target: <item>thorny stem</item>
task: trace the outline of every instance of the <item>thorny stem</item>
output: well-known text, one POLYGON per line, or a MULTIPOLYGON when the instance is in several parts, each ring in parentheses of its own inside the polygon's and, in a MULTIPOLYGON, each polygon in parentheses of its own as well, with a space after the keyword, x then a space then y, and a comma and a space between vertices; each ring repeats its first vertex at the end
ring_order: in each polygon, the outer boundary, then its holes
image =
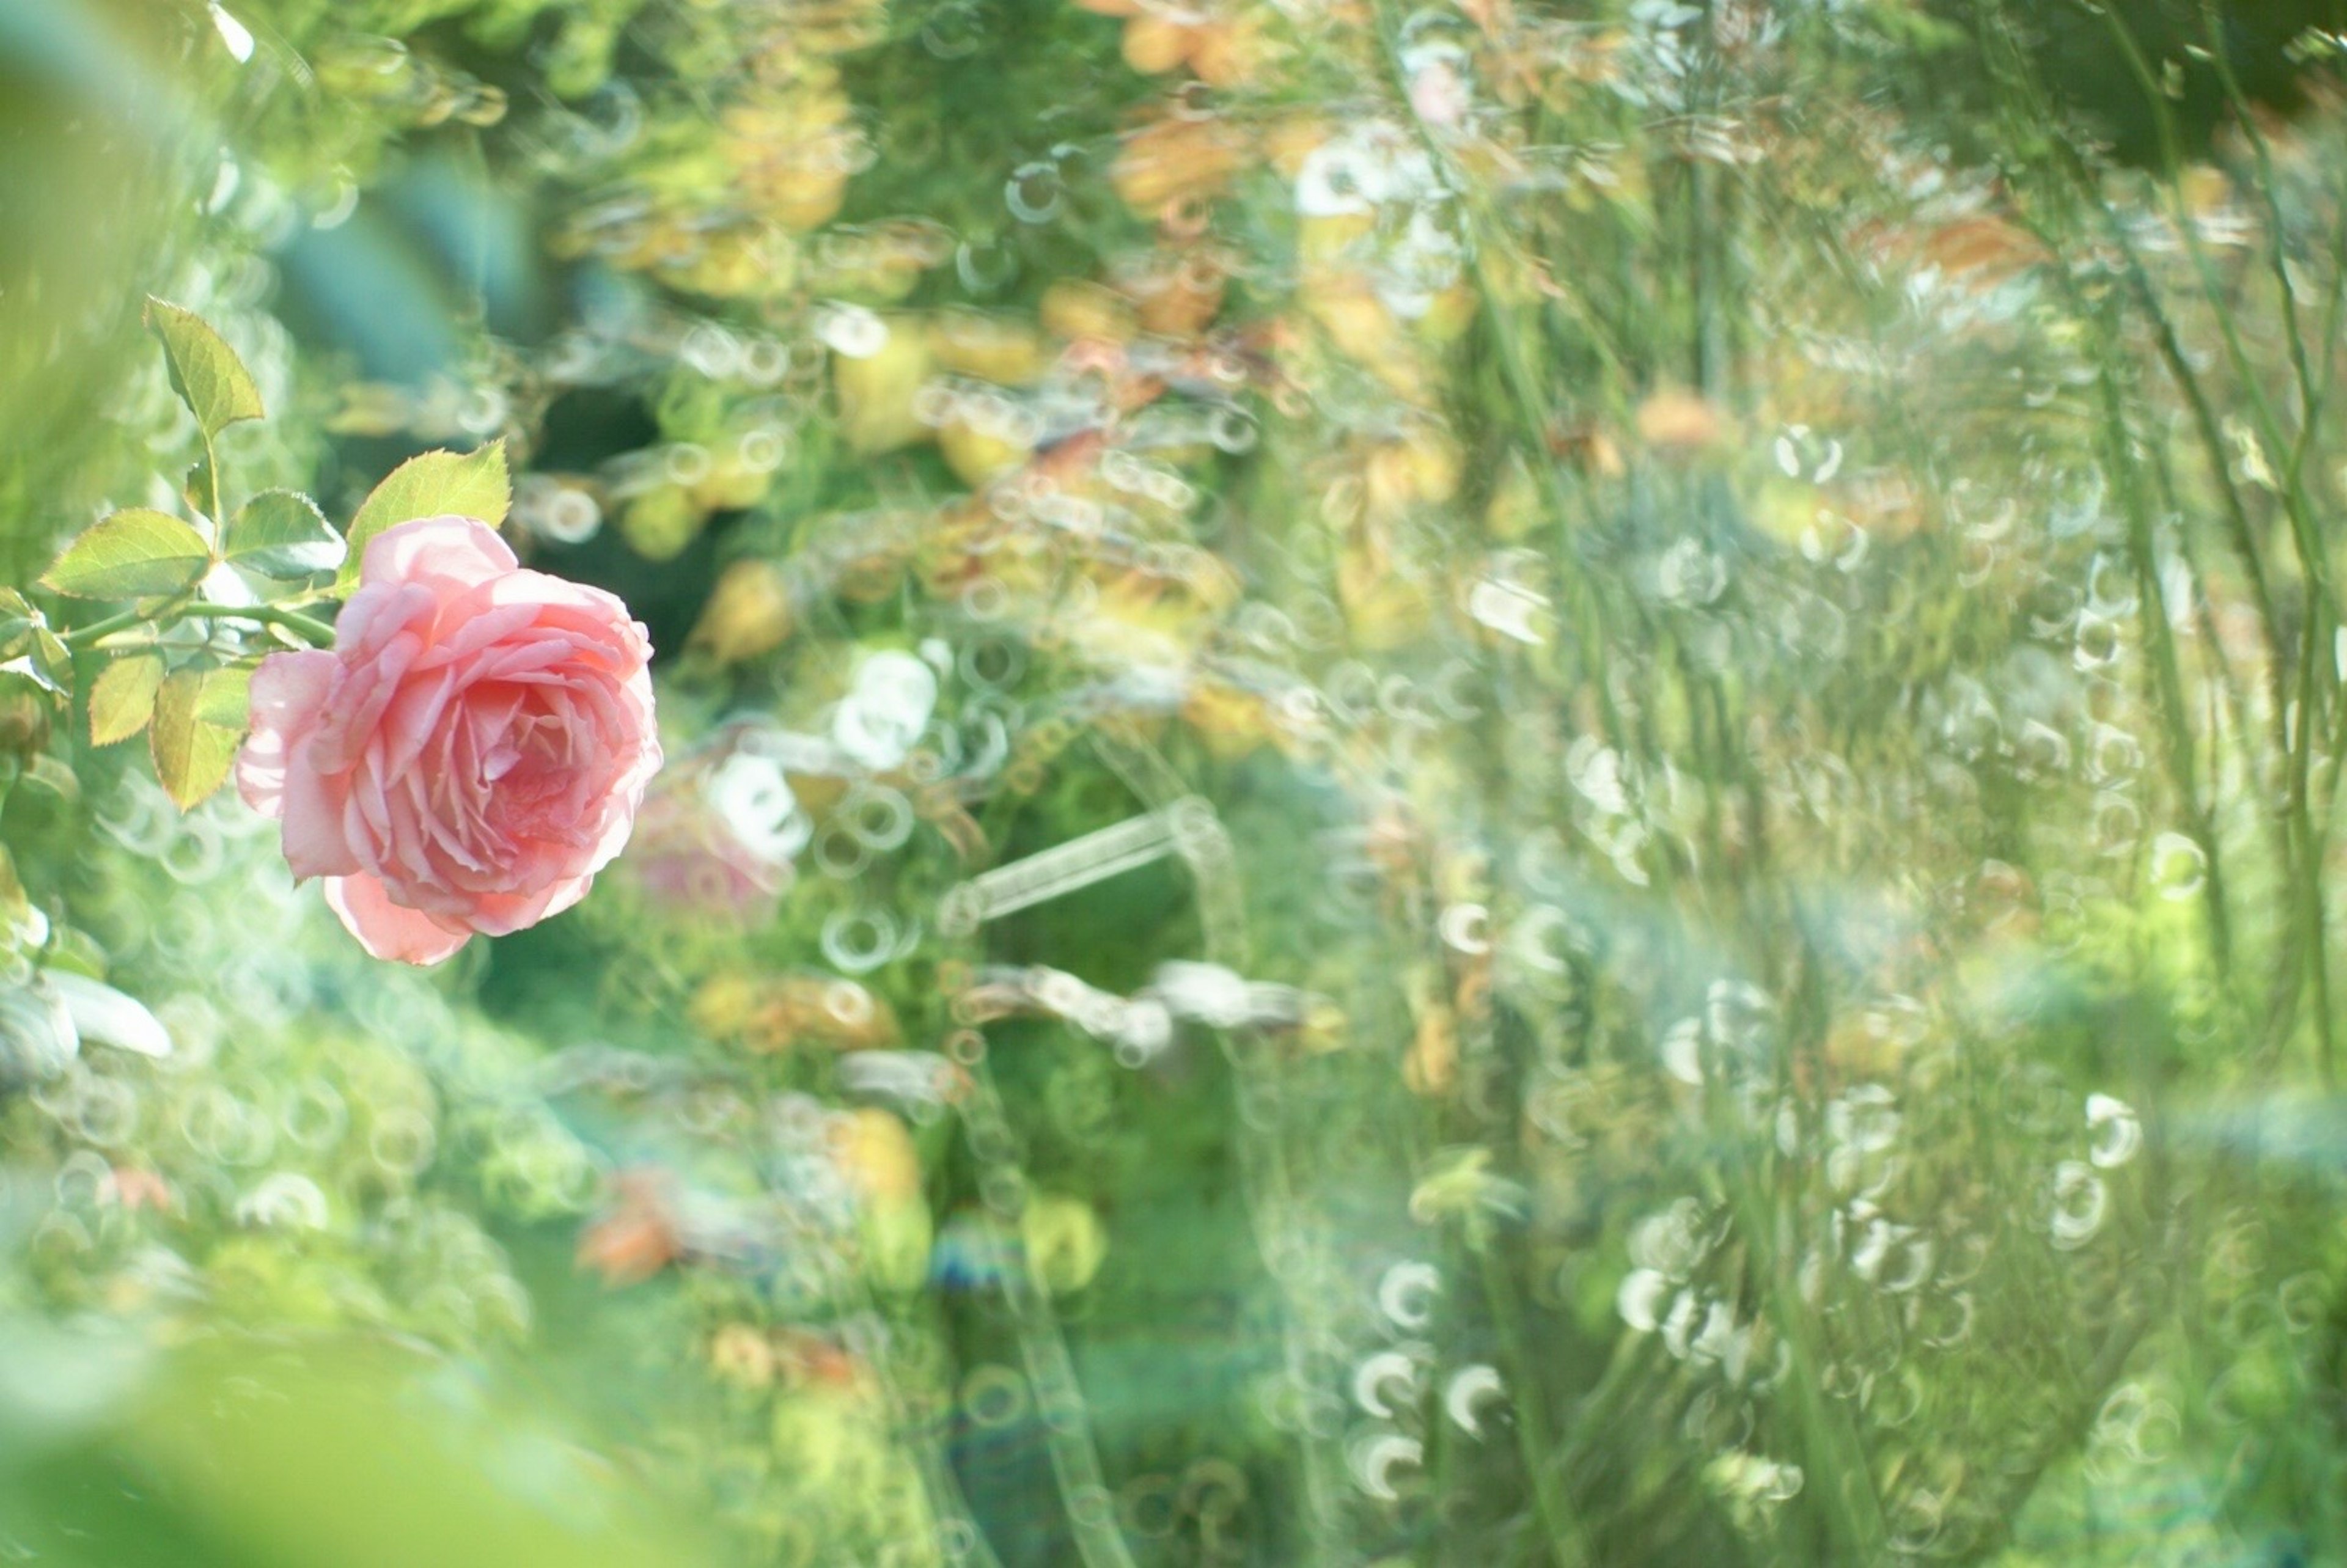
POLYGON ((206 604, 187 606, 181 614, 193 618, 218 619, 242 619, 281 627, 293 632, 315 647, 331 647, 334 639, 334 628, 330 624, 290 610, 269 606, 241 607, 206 604))
POLYGON ((172 602, 155 611, 126 610, 64 635, 63 640, 70 649, 80 650, 94 646, 103 639, 127 630, 146 625, 167 627, 185 619, 241 620, 281 627, 294 633, 313 647, 331 647, 335 636, 333 625, 282 607, 264 605, 238 606, 204 602, 172 602))
POLYGON ((227 522, 220 467, 211 435, 207 428, 203 440, 206 479, 208 483, 210 506, 209 515, 216 530, 224 528, 227 522))
POLYGON ((69 650, 78 651, 93 645, 104 638, 135 627, 167 624, 182 606, 182 600, 175 600, 152 611, 126 610, 61 636, 69 650))

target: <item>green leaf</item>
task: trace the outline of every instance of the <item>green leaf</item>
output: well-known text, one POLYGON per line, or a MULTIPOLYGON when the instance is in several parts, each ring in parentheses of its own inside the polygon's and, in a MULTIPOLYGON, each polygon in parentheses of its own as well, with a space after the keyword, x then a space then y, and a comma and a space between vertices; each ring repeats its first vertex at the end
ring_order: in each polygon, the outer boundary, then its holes
POLYGON ((183 479, 180 489, 181 497, 192 513, 209 518, 216 501, 213 465, 208 454, 190 466, 183 479))
POLYGON ((70 685, 73 678, 71 651, 61 637, 45 625, 34 627, 31 637, 31 659, 47 681, 61 690, 70 685))
POLYGON ((253 497, 229 524, 223 535, 222 556, 230 564, 282 579, 296 579, 338 569, 345 559, 346 546, 309 497, 289 490, 271 490, 253 497))
POLYGON ((157 773, 167 794, 184 811, 202 802, 225 781, 249 721, 249 669, 186 669, 175 671, 161 682, 155 702, 149 741, 157 773))
POLYGON ((18 673, 52 693, 64 693, 72 682, 72 654, 61 639, 47 627, 45 618, 14 589, 0 589, 0 669, 18 673))
POLYGON ((344 581, 356 579, 365 545, 378 534, 398 524, 420 518, 453 514, 477 518, 494 528, 502 524, 511 503, 511 486, 504 443, 498 439, 466 456, 444 450, 425 453, 401 465, 381 482, 360 507, 348 529, 349 553, 341 571, 344 581))
POLYGON ((211 326, 190 311, 150 297, 146 310, 147 323, 161 341, 169 359, 173 384, 195 415, 208 441, 231 424, 263 417, 264 410, 257 388, 241 359, 211 326))
POLYGON ((30 631, 45 626, 45 618, 15 589, 0 588, 0 651, 14 654, 30 631))
POLYGON ((51 675, 31 655, 24 655, 0 662, 0 691, 7 690, 5 683, 19 681, 53 698, 62 698, 69 689, 51 675))
POLYGON ((247 664, 213 669, 204 671, 205 678, 196 711, 199 720, 233 731, 240 741, 250 726, 250 686, 254 666, 247 664))
POLYGON ((59 593, 94 599, 128 599, 176 593, 196 582, 210 566, 210 551, 204 539, 189 523, 148 508, 128 508, 111 514, 77 538, 40 579, 43 585, 59 593))
POLYGON ((122 658, 108 664, 91 685, 88 704, 92 744, 108 745, 128 738, 145 728, 154 712, 158 692, 164 680, 164 664, 160 656, 149 653, 122 658))

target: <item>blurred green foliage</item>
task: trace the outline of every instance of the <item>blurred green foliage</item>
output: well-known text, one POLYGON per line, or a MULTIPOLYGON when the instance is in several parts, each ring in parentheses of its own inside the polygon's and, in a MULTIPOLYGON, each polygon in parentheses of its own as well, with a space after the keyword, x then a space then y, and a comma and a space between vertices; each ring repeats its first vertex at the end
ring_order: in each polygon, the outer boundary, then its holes
MULTIPOLYGON (((2339 1205, 2334 806, 2347 737, 2336 583, 2346 149, 2336 8, 1784 0, 1148 5, 1115 0, 56 0, 0 10, 0 535, 7 577, 0 1014, 0 1553, 75 1563, 2317 1563, 2347 1554, 2347 1240, 2339 1205), (240 491, 306 490, 339 522, 404 458, 506 444, 518 550, 622 593, 653 629, 670 769, 587 907, 421 976, 364 960, 233 799, 182 811, 44 680, 92 680, 108 650, 49 644, 98 614, 34 586, 58 549, 115 507, 204 512, 200 432, 138 320, 151 292, 217 326, 270 415, 217 434, 240 491)), ((178 624, 152 656, 234 663, 271 631, 178 624)))

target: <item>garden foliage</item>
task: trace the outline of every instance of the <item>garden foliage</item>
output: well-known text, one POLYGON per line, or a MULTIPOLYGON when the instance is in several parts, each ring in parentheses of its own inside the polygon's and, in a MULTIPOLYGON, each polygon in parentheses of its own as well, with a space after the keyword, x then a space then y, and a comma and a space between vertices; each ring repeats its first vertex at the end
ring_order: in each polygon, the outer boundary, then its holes
POLYGON ((2347 1212, 2341 1204, 2342 555, 2347 19, 2330 6, 1933 0, 43 0, 0 27, 0 1553, 69 1564, 1619 1564, 2311 1563, 2347 1557, 2347 1212), (664 767, 582 905, 425 970, 369 958, 287 868, 275 829, 227 790, 262 659, 332 643, 370 538, 450 513, 494 526, 527 567, 611 590, 650 628, 664 767))

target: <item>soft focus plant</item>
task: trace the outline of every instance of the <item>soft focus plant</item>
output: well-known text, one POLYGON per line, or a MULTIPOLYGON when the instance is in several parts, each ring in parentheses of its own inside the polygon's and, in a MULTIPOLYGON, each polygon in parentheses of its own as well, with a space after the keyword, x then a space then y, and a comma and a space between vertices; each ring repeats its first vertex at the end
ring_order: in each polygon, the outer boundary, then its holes
MULTIPOLYGON (((2342 745, 2337 562, 2342 20, 2321 5, 1914 5, 1899 0, 1234 5, 127 0, 0 28, 50 168, 23 188, 53 212, 99 152, 69 126, 119 128, 121 180, 87 197, 105 245, 53 226, 5 243, 9 637, 5 1146, 23 1235, 0 1304, 39 1336, 93 1337, 5 1472, 56 1554, 93 1524, 302 1561, 354 1561, 318 1470, 290 1484, 318 1518, 219 1468, 283 1461, 234 1411, 246 1376, 307 1411, 393 1389, 473 1410, 485 1509, 568 1515, 573 1536, 380 1537, 395 1561, 523 1561, 638 1532, 578 1504, 615 1475, 708 1522, 727 1562, 1266 1563, 2321 1562, 2342 1552, 2333 816, 2342 745), (592 900, 418 975, 371 962, 294 895, 264 820, 205 794, 231 766, 261 659, 316 661, 373 538, 450 513, 503 526, 497 569, 615 591, 648 627, 670 764, 592 900), (592 1460, 538 1464, 505 1380, 592 1460), (160 1478, 152 1505, 83 1504, 89 1476, 160 1478), (168 354, 128 347, 143 288, 168 354)), ((480 891, 436 861, 410 890, 426 907, 480 891)))

